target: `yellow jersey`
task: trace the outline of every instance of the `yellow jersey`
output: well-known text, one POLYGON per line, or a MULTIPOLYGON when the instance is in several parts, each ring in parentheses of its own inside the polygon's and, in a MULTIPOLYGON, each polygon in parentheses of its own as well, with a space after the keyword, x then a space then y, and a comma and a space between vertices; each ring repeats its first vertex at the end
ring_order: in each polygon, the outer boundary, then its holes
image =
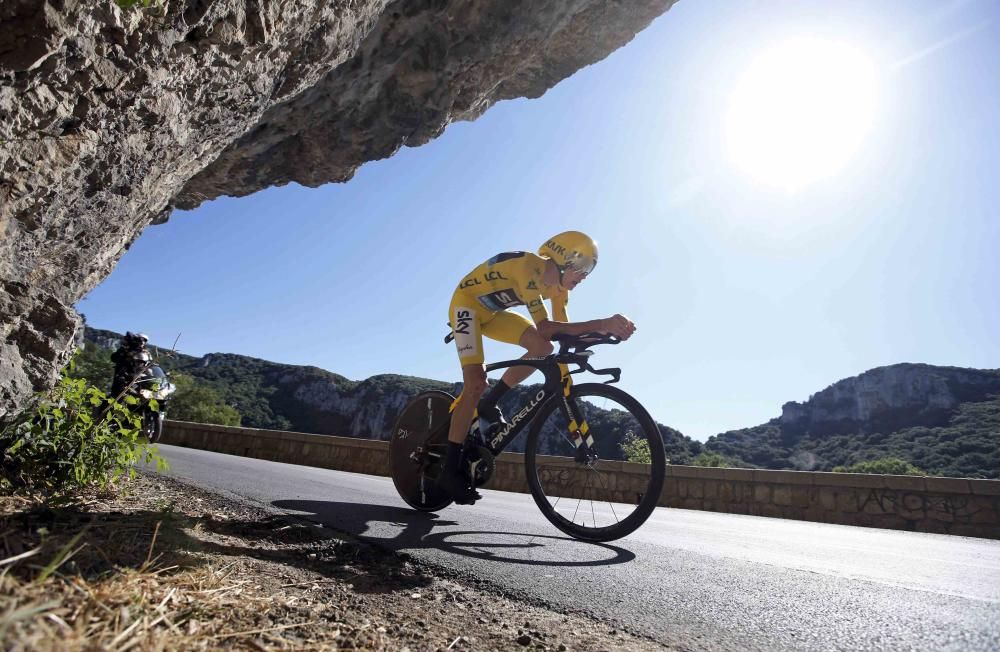
POLYGON ((494 256, 478 266, 462 279, 455 291, 455 298, 463 298, 467 302, 491 312, 497 312, 524 305, 535 323, 550 319, 543 300, 548 299, 552 302, 553 318, 558 321, 568 321, 566 310, 569 292, 561 286, 546 286, 542 280, 546 259, 528 252, 505 252, 494 256))

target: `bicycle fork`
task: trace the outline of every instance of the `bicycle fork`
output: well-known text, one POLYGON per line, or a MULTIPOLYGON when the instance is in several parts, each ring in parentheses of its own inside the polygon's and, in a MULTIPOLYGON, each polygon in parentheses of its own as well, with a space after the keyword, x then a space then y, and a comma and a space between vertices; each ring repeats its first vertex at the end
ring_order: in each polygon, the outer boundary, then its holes
POLYGON ((568 429, 571 440, 575 447, 574 459, 579 464, 593 465, 597 461, 598 457, 594 449, 594 440, 589 431, 589 426, 575 402, 569 398, 573 380, 566 374, 563 386, 563 403, 562 407, 568 422, 568 429))

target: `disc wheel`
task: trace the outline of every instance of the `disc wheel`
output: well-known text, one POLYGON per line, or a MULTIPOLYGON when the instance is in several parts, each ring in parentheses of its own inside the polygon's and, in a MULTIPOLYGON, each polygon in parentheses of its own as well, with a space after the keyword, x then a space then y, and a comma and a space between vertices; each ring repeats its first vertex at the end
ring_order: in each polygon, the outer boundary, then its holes
POLYGON ((592 541, 611 541, 630 534, 646 521, 658 503, 664 482, 666 461, 662 438, 656 424, 641 404, 625 392, 610 385, 593 383, 573 386, 569 402, 577 417, 585 420, 594 443, 591 456, 583 456, 572 438, 561 395, 547 401, 534 421, 526 443, 525 460, 527 479, 534 500, 547 519, 563 532, 577 539, 592 541))
POLYGON ((437 511, 451 504, 452 496, 438 486, 437 479, 445 460, 448 427, 450 422, 449 409, 455 398, 443 391, 427 391, 410 401, 397 418, 390 441, 389 456, 391 475, 395 486, 402 499, 413 508, 423 511, 437 511))

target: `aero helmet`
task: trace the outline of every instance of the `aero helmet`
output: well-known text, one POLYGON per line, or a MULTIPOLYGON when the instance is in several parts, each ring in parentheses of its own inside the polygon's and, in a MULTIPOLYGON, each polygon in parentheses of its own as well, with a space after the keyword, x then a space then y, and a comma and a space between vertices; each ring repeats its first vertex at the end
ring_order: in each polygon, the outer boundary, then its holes
POLYGON ((587 235, 578 231, 567 231, 554 236, 547 240, 538 250, 538 255, 553 260, 559 269, 561 276, 568 268, 584 274, 590 274, 596 265, 598 257, 597 243, 587 235))

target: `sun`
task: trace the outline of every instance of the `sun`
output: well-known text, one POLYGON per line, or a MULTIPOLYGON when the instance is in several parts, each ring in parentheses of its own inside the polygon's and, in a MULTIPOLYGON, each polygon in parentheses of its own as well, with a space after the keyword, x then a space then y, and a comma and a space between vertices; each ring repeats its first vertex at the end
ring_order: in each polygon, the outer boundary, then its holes
POLYGON ((861 52, 843 43, 810 38, 799 38, 784 42, 765 51, 752 62, 733 91, 726 119, 726 133, 730 153, 736 163, 762 183, 794 191, 817 180, 831 176, 842 169, 859 147, 869 129, 874 113, 876 98, 876 75, 871 60, 861 52))

